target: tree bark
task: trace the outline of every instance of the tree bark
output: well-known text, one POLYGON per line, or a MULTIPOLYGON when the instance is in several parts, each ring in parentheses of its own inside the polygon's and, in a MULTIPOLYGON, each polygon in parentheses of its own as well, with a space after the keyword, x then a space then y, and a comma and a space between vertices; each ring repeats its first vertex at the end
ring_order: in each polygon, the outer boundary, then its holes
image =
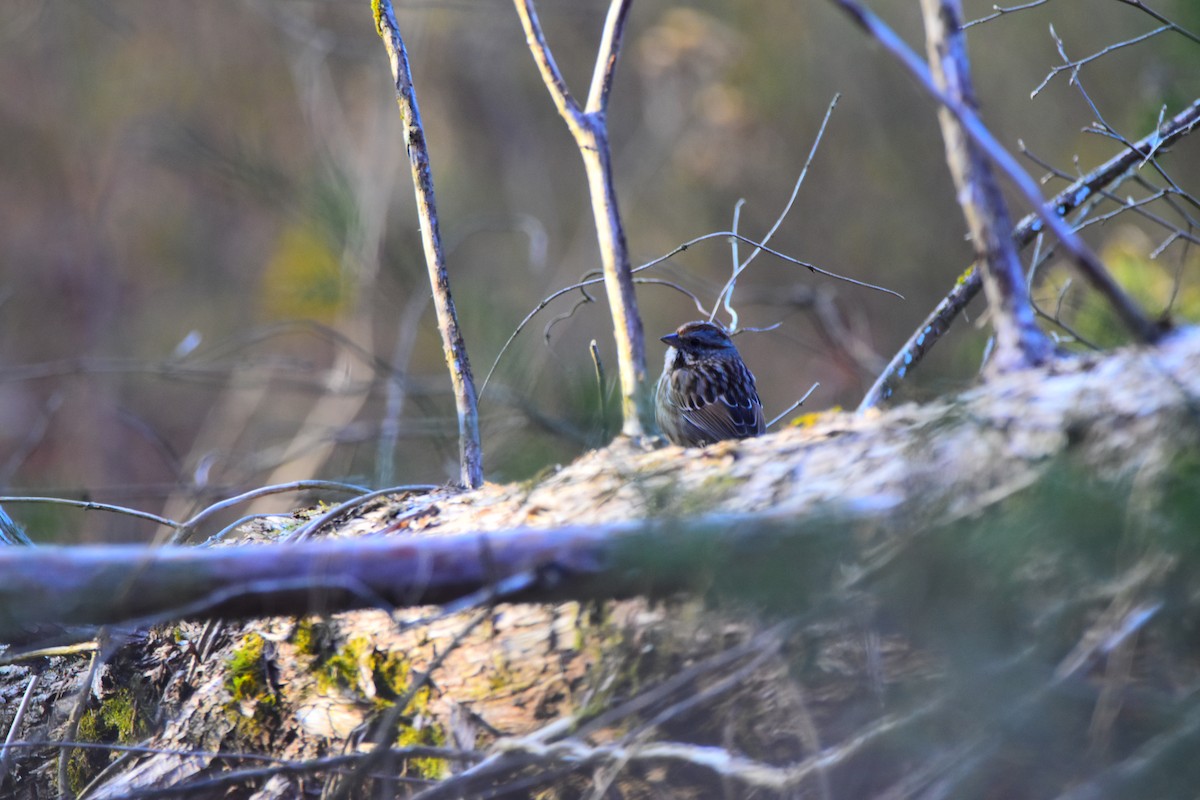
MULTIPOLYGON (((59 723, 78 700, 87 704, 93 738, 158 748, 128 755, 87 797, 128 797, 174 785, 253 786, 269 798, 267 778, 296 788, 301 774, 351 780, 316 757, 343 749, 360 725, 387 746, 372 773, 438 778, 427 796, 477 793, 531 777, 524 769, 538 763, 547 781, 559 770, 668 762, 745 787, 802 789, 833 780, 836 795, 854 796, 853 774, 908 781, 937 765, 888 758, 883 743, 935 739, 962 726, 958 710, 992 696, 997 704, 976 712, 985 741, 956 735, 943 752, 967 747, 970 765, 989 765, 995 735, 1028 742, 1030 721, 1060 714, 1058 687, 1085 692, 1078 678, 1172 603, 1197 595, 1177 584, 1194 571, 1184 555, 1142 555, 1171 538, 1147 533, 1132 564, 1051 603, 1097 544, 1084 536, 1084 550, 1052 560, 1034 553, 1107 524, 1159 518, 1158 487, 1200 439, 1200 329, 1185 329, 1152 346, 1057 362, 1051 368, 1006 374, 945 401, 866 415, 828 414, 811 427, 695 450, 645 450, 627 443, 588 455, 541 482, 380 502, 315 545, 274 547, 298 585, 256 579, 249 571, 269 548, 229 547, 208 556, 207 581, 227 566, 234 583, 226 594, 207 585, 207 599, 291 594, 287 613, 325 614, 333 597, 386 596, 389 602, 469 597, 456 613, 359 611, 297 622, 284 617, 203 631, 192 622, 162 627, 102 651, 104 685, 81 687, 81 659, 49 657, 13 742, 55 740, 59 723), (488 589, 510 576, 529 599, 595 597, 655 586, 656 575, 710 599, 705 611, 683 602, 500 604, 488 589), (989 529, 989 515, 1074 470, 1115 483, 1082 505, 1065 489, 1050 490, 1048 506, 1009 529, 989 529), (803 632, 791 643, 732 613, 746 604, 791 618, 803 632), (579 729, 615 742, 656 718, 657 745, 596 748, 579 729), (96 732, 95 721, 132 704, 145 715, 129 734, 96 732), (1016 664, 1040 680, 1014 694, 1008 678, 981 695, 975 686, 1016 664), (996 549, 1011 540, 1016 562, 956 550, 965 541, 996 549), (1010 655, 1000 649, 988 614, 1002 614, 1004 630, 1020 627, 1010 655), (253 774, 232 754, 248 752, 289 760, 253 774), (380 557, 389 551, 420 569, 415 582, 380 557), (753 738, 765 730, 790 731, 787 748, 753 738), (873 720, 861 730, 845 730, 848 718, 873 720), (919 708, 896 704, 896 697, 919 697, 919 708), (473 580, 446 581, 465 565, 473 580), (1030 520, 1050 532, 1030 540, 1030 520), (1027 661, 1046 649, 1049 668, 1027 661), (951 649, 973 641, 969 659, 951 649), (705 708, 702 726, 685 708, 705 708), (1119 498, 1124 512, 1100 508, 1119 498), (362 539, 383 532, 408 538, 362 539)), ((52 619, 56 604, 99 607, 120 593, 102 587, 76 594, 71 561, 21 548, 0 558, 1 586, 19 578, 20 564, 57 565, 60 582, 34 598, 52 619)), ((18 789, 47 791, 40 766, 58 750, 24 748, 7 752, 18 789)), ((146 551, 146 561, 91 572, 107 587, 153 578, 158 556, 146 551)), ((21 698, 36 670, 19 661, 0 672, 0 696, 21 698)), ((150 584, 137 583, 134 595, 151 600, 150 584)), ((643 779, 622 771, 623 786, 643 779)), ((180 597, 188 584, 172 573, 180 597)), ((171 549, 162 564, 185 555, 171 549)))
MULTIPOLYGON (((1037 325, 1022 265, 1014 242, 1010 214, 990 165, 984 154, 970 139, 964 127, 945 106, 938 111, 947 159, 972 238, 995 333, 995 349, 991 365, 1000 372, 1044 363, 1053 353, 1053 343, 1037 325)), ((935 83, 944 92, 964 107, 978 112, 961 25, 961 6, 954 0, 922 0, 921 5, 925 23, 928 58, 935 83)))

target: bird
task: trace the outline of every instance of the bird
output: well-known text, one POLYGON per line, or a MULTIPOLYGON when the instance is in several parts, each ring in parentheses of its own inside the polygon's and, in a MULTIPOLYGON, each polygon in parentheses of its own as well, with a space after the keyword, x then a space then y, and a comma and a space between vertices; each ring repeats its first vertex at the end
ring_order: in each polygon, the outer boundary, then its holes
POLYGON ((754 377, 741 358, 727 331, 719 325, 704 320, 682 324, 675 332, 661 337, 668 346, 662 374, 657 384, 655 409, 658 426, 671 443, 687 447, 700 447, 725 439, 741 439, 761 435, 765 430, 764 416, 754 377))

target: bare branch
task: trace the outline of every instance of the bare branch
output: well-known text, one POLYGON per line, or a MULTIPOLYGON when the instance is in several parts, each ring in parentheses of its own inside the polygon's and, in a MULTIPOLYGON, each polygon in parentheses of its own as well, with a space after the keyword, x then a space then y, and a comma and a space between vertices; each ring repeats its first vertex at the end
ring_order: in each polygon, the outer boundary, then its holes
MULTIPOLYGON (((729 306, 734 288, 738 277, 759 254, 765 250, 769 251, 765 246, 774 236, 793 206, 822 139, 830 119, 841 95, 836 93, 830 101, 806 159, 787 202, 770 229, 747 258, 741 264, 736 263, 736 249, 734 270, 730 278, 720 292, 709 319, 713 319, 723 300, 731 316, 732 321, 730 330, 736 330, 737 317, 729 306)), ((735 236, 738 230, 737 221, 738 217, 735 213, 735 222, 733 229, 735 236)))
POLYGON ((60 505, 90 510, 98 510, 122 514, 136 518, 150 521, 162 526, 174 529, 181 527, 181 523, 151 513, 116 505, 89 501, 79 501, 65 498, 45 497, 6 496, 0 498, 0 502, 9 504, 24 503, 60 505))
MULTIPOLYGON (((1043 363, 1053 355, 1053 344, 1037 325, 1013 236, 1008 209, 988 162, 979 148, 970 141, 961 123, 944 107, 938 111, 947 159, 970 231, 978 262, 982 265, 984 290, 991 310, 996 339, 996 353, 992 364, 1001 371, 1023 368, 1043 363)), ((937 87, 964 108, 973 111, 976 105, 964 40, 960 27, 961 6, 958 0, 922 0, 921 6, 925 23, 928 57, 937 87)))
POLYGON ((968 136, 1012 182, 1041 219, 1041 223, 1058 237, 1064 249, 1081 272, 1112 304, 1117 314, 1139 341, 1155 342, 1164 332, 1160 326, 1151 322, 1137 305, 1112 278, 1104 266, 1081 239, 1043 199, 1036 183, 994 137, 973 111, 938 87, 925 64, 883 21, 856 0, 831 0, 861 28, 890 52, 925 89, 954 116, 968 136))
POLYGON ((592 339, 589 344, 589 352, 594 368, 596 378, 599 416, 599 426, 606 441, 607 404, 608 388, 603 363, 596 340, 592 339))
MULTIPOLYGON (((680 245, 663 255, 642 264, 632 270, 634 274, 650 269, 686 251, 696 244, 716 239, 732 239, 749 244, 760 250, 789 263, 806 268, 810 271, 839 281, 889 294, 903 300, 904 296, 893 290, 826 270, 768 247, 763 243, 732 231, 717 231, 694 238, 680 245)), ((601 283, 606 279, 600 277, 590 278, 585 279, 555 291, 541 300, 521 321, 502 347, 482 384, 481 394, 485 390, 501 359, 520 333, 532 319, 556 299, 576 290, 601 283)))
POLYGON ((482 452, 480 444, 477 399, 467 352, 459 327, 451 293, 439 228, 431 167, 407 54, 390 0, 374 0, 376 27, 389 55, 404 131, 406 150, 410 160, 422 237, 445 359, 451 375, 459 424, 460 480, 466 488, 476 488, 483 483, 482 452))
POLYGON ((1144 12, 1157 21, 1165 25, 1176 32, 1195 43, 1200 45, 1200 36, 1193 32, 1178 25, 1160 13, 1150 8, 1141 0, 1117 0, 1117 2, 1136 8, 1144 12))
MULTIPOLYGON (((971 266, 957 280, 951 289, 892 358, 865 395, 857 409, 860 413, 877 405, 892 395, 895 382, 904 378, 945 332, 958 314, 977 294, 982 287, 981 275, 971 266)), ((1048 204, 1060 216, 1064 216, 1116 181, 1129 170, 1136 167, 1151 150, 1168 146, 1194 130, 1200 123, 1200 99, 1196 99, 1160 129, 1153 132, 1059 192, 1048 204)), ((1021 220, 1012 233, 1019 247, 1024 247, 1034 240, 1043 229, 1038 215, 1030 214, 1021 220)))
POLYGON ((592 82, 585 110, 589 113, 605 114, 619 56, 625 22, 633 0, 612 0, 610 5, 598 51, 592 82))
POLYGON ((584 163, 597 233, 606 291, 613 319, 622 397, 623 433, 635 439, 654 429, 651 388, 647 376, 643 327, 638 311, 627 246, 614 186, 611 150, 608 142, 605 109, 629 3, 625 0, 613 0, 606 23, 587 109, 582 111, 570 95, 548 47, 532 0, 515 0, 516 9, 526 34, 526 41, 555 104, 576 142, 584 163))
POLYGON ((365 487, 333 481, 304 480, 257 488, 228 499, 212 504, 178 526, 170 540, 171 544, 181 544, 186 542, 195 532, 202 522, 214 515, 237 505, 262 497, 276 494, 317 489, 362 494, 368 491, 365 487))
POLYGON ((307 522, 304 526, 298 528, 285 537, 285 541, 294 542, 301 542, 307 539, 329 522, 353 510, 378 497, 411 491, 433 491, 441 487, 430 485, 392 487, 374 491, 363 493, 328 510, 307 522))
MULTIPOLYGON (((736 278, 740 271, 739 240, 731 237, 730 244, 732 263, 731 276, 727 291, 723 290, 714 305, 708 317, 710 323, 714 320, 717 312, 722 305, 722 300, 725 309, 730 319, 727 330, 734 332, 738 331, 739 317, 732 304, 732 295, 736 282, 736 278)), ((745 203, 745 198, 740 198, 735 204, 731 227, 732 232, 739 232, 741 211, 745 203)))
POLYGON ((1005 15, 1025 10, 1046 4, 1050 0, 1034 0, 1026 4, 1010 7, 1002 7, 998 5, 992 5, 993 13, 984 17, 964 23, 962 27, 964 30, 973 26, 985 23, 1005 15))
POLYGON ((820 382, 815 382, 802 397, 801 397, 786 409, 769 422, 767 423, 766 428, 769 429, 797 408, 801 406, 816 389, 820 386, 820 382))
POLYGON ((0 748, 0 775, 9 775, 9 765, 15 753, 14 746, 17 733, 20 729, 25 715, 29 707, 31 698, 42 678, 43 669, 34 669, 25 690, 14 714, 3 744, 0 748))
MULTIPOLYGON (((1091 55, 1083 58, 1074 60, 1066 59, 1064 54, 1064 64, 1054 67, 1030 94, 1031 98, 1036 97, 1049 83, 1053 78, 1065 71, 1071 71, 1071 82, 1075 81, 1079 71, 1083 66, 1103 56, 1120 49, 1137 44, 1172 29, 1168 26, 1163 26, 1136 37, 1110 45, 1091 55)), ((1062 52, 1061 41, 1054 32, 1053 26, 1051 26, 1051 33, 1059 44, 1060 53, 1062 52)))

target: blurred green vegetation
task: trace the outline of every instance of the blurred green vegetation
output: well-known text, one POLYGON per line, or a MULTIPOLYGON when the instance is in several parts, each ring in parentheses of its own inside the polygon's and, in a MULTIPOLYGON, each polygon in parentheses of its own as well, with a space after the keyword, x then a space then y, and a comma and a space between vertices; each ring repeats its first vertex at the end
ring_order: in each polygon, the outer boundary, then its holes
MULTIPOLYGON (((431 308, 413 302, 429 291, 387 60, 371 24, 370 2, 257 0, 238 2, 15 0, 0 10, 0 482, 6 492, 79 495, 182 516, 198 502, 266 481, 313 476, 375 481, 381 423, 397 404, 386 366, 394 361, 406 392, 399 421, 395 481, 449 481, 457 474, 452 403, 431 308), (264 329, 285 319, 320 323, 323 328, 264 329)), ((738 281, 742 325, 780 328, 739 338, 769 411, 782 408, 820 380, 805 409, 855 405, 877 365, 861 353, 889 356, 970 261, 930 100, 828 3, 706 2, 639 2, 632 12, 610 111, 618 188, 634 260, 648 260, 699 234, 730 227, 735 201, 745 198, 740 231, 756 237, 768 229, 789 195, 831 96, 843 96, 794 209, 773 246, 819 266, 901 291, 907 300, 826 284, 795 267, 762 258, 738 281), (798 299, 813 286, 828 288, 849 325, 835 335, 798 299)), ((471 1, 398 7, 426 125, 456 301, 479 382, 518 322, 543 296, 599 266, 579 157, 532 64, 513 10, 506 2, 471 1)), ((973 67, 985 118, 1012 150, 1020 139, 1039 157, 1072 174, 1111 157, 1119 143, 1085 132, 1093 113, 1062 74, 1032 101, 1028 94, 1058 61, 1049 23, 1076 59, 1154 28, 1148 15, 1117 2, 1096 2, 1082 21, 1073 5, 1060 1, 970 28, 973 67)), ((604 441, 587 342, 597 339, 610 382, 617 374, 606 304, 598 297, 542 339, 544 325, 575 301, 565 296, 529 325, 499 367, 482 408, 485 466, 493 479, 520 479, 604 441)), ((1195 43, 1169 32, 1090 62, 1079 76, 1107 122, 1132 140, 1200 94, 1195 43)), ((1187 319, 1195 305, 1194 264, 1178 241, 1158 256, 1153 279, 1142 270, 1145 256, 1170 234, 1153 221, 1127 214, 1086 234, 1132 285, 1178 295, 1171 312, 1187 319), (1125 261, 1126 225, 1144 239, 1125 261)), ((584 95, 606 4, 546 1, 538 6, 556 57, 577 97, 584 95)), ((37 539, 145 538, 150 530, 117 517, 11 507, 37 539)), ((944 391, 974 378, 985 333, 960 324, 916 375, 916 394, 944 391)), ((711 301, 729 269, 729 247, 716 241, 694 248, 657 271, 711 301)), ((662 362, 657 336, 698 315, 688 299, 662 285, 639 288, 652 373, 662 362)), ((915 3, 883 0, 871 6, 920 49, 921 26, 915 3)), ((1078 284, 1069 298, 1079 325, 1103 343, 1120 341, 1086 295, 1078 284)), ((1184 189, 1198 185, 1200 150, 1188 139, 1162 160, 1184 189)), ((1155 9, 1196 30, 1195 2, 1162 0, 1155 9)), ((991 2, 971 0, 968 19, 990 14, 991 2)))
MULTIPOLYGON (((1080 797, 1183 798, 1195 796, 1200 674, 1200 544, 1196 521, 1200 512, 1200 459, 1185 445, 1169 464, 1148 456, 1134 474, 1100 476, 1097 469, 1069 456, 1048 465, 1033 485, 954 520, 921 522, 902 515, 890 525, 836 514, 794 521, 716 522, 680 531, 664 518, 662 529, 628 542, 623 556, 643 574, 671 575, 706 593, 708 620, 748 614, 765 624, 786 620, 789 674, 805 696, 804 724, 821 733, 820 745, 794 743, 790 752, 763 751, 740 739, 749 756, 791 765, 824 759, 831 797, 906 796, 1053 798, 1082 785, 1080 797)), ((713 745, 729 746, 727 729, 761 694, 748 689, 726 715, 694 715, 677 736, 700 736, 709 725, 720 729, 713 745)), ((670 517, 688 498, 675 496, 664 505, 670 517)), ((1180 441, 1194 443, 1194 430, 1180 429, 1180 441)))

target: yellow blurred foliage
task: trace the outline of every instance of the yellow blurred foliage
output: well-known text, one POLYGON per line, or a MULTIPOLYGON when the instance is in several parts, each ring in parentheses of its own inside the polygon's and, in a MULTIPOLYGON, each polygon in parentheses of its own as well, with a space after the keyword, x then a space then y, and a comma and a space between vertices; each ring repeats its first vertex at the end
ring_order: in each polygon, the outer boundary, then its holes
POLYGON ((789 421, 789 427, 806 428, 812 427, 831 414, 835 414, 844 410, 839 406, 833 406, 825 410, 816 412, 811 412, 799 415, 789 421))
MULTIPOLYGON (((1176 323, 1200 321, 1200 249, 1191 247, 1184 259, 1179 256, 1178 243, 1157 258, 1149 257, 1156 245, 1144 231, 1132 226, 1124 226, 1113 232, 1098 253, 1115 280, 1150 317, 1157 318, 1167 315, 1176 323)), ((1128 333, 1106 299, 1086 285, 1084 280, 1071 272, 1065 265, 1058 265, 1038 295, 1042 309, 1053 316, 1058 303, 1057 296, 1069 274, 1072 282, 1062 302, 1061 318, 1082 336, 1099 346, 1114 346, 1128 341, 1128 333)))
POLYGON ((330 247, 326 239, 304 224, 293 224, 282 232, 264 271, 262 306, 268 319, 308 319, 329 323, 335 320, 352 298, 348 276, 341 268, 340 260, 330 247))

